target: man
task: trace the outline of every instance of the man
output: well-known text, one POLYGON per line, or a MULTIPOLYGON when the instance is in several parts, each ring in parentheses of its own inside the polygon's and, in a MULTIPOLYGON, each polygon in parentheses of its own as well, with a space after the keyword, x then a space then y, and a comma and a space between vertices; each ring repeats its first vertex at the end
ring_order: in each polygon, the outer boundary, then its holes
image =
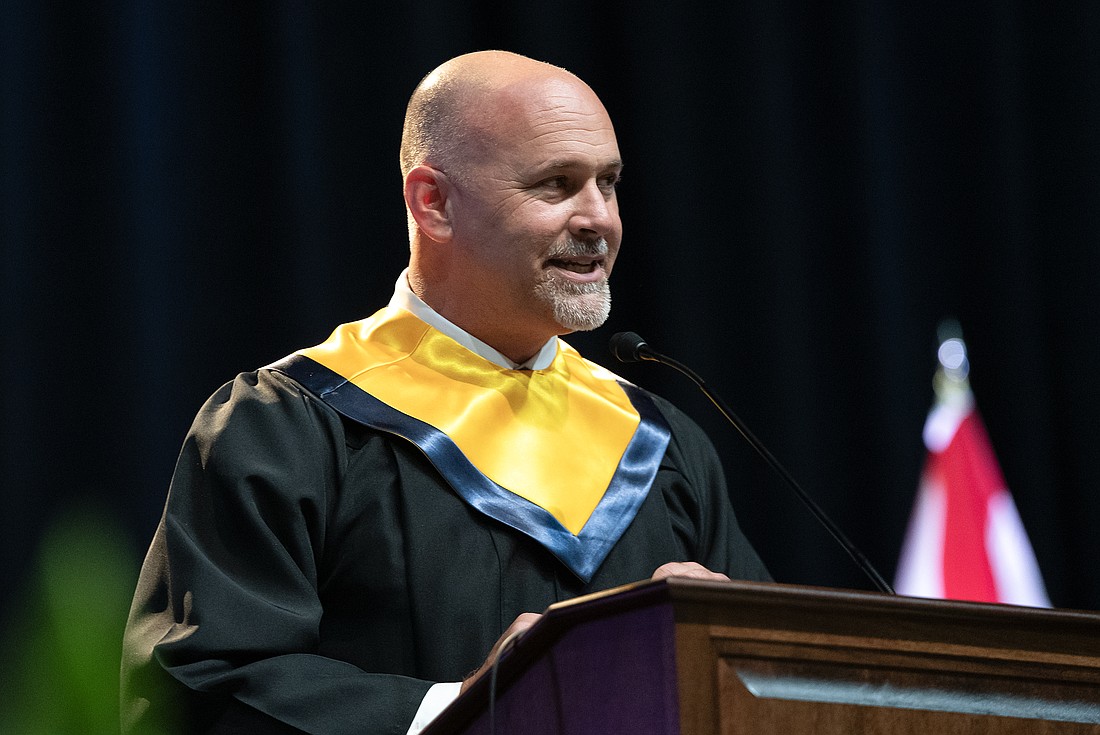
POLYGON ((481 52, 452 59, 424 78, 410 99, 401 150, 412 254, 389 306, 368 319, 338 328, 328 341, 223 386, 201 410, 183 447, 162 521, 145 562, 127 629, 123 666, 123 726, 139 732, 173 718, 187 732, 413 733, 492 662, 499 639, 526 628, 552 602, 652 576, 767 579, 767 572, 735 524, 714 450, 694 424, 669 405, 580 357, 557 336, 602 325, 610 306, 608 281, 622 238, 615 189, 622 165, 612 124, 594 91, 566 71, 507 52, 481 52))

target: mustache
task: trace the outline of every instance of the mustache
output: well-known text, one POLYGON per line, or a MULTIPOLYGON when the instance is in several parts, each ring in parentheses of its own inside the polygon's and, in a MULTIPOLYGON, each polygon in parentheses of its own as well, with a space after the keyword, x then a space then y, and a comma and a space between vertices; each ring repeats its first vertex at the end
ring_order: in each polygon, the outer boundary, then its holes
POLYGON ((606 239, 602 237, 592 240, 585 240, 569 237, 548 254, 548 259, 558 259, 572 257, 602 257, 607 255, 609 251, 606 239))

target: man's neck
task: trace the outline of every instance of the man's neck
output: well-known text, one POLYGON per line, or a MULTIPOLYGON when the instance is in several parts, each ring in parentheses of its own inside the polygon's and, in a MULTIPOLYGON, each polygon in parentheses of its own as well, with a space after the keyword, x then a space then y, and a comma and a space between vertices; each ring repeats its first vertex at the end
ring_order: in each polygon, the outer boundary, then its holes
POLYGON ((485 359, 507 369, 526 369, 541 370, 549 367, 557 353, 557 337, 552 337, 542 345, 535 348, 517 349, 505 345, 506 352, 487 343, 448 320, 413 292, 408 282, 407 275, 408 271, 403 271, 397 281, 390 306, 400 308, 412 313, 423 321, 485 359), (528 352, 526 359, 516 360, 516 356, 523 357, 519 352, 528 352))

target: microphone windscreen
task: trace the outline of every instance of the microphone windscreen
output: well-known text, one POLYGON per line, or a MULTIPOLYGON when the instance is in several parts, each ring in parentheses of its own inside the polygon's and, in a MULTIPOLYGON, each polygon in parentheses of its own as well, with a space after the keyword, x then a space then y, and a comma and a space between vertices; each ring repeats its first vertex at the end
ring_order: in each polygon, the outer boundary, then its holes
POLYGON ((631 332, 621 332, 613 335, 609 341, 609 348, 611 353, 615 358, 624 363, 637 362, 641 360, 640 349, 647 344, 645 340, 635 333, 631 332))

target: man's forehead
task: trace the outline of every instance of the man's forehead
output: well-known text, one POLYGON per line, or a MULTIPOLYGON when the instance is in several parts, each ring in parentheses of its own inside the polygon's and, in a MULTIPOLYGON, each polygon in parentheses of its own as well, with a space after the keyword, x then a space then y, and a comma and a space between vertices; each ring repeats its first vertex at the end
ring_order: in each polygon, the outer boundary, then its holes
POLYGON ((546 83, 507 87, 500 90, 480 111, 472 109, 473 118, 483 126, 509 137, 519 136, 546 143, 567 142, 573 137, 591 142, 615 142, 614 128, 606 111, 595 94, 582 85, 575 85, 553 80, 546 83))
POLYGON ((537 110, 578 110, 589 109, 606 115, 603 105, 593 91, 578 78, 561 72, 527 76, 512 80, 508 83, 488 88, 489 105, 498 100, 500 106, 504 108, 510 107, 528 111, 537 110))
POLYGON ((518 171, 537 171, 541 174, 580 172, 598 172, 619 171, 622 166, 621 157, 614 134, 610 127, 594 130, 582 129, 565 125, 547 128, 551 126, 533 126, 501 140, 499 145, 495 146, 495 157, 518 171))

